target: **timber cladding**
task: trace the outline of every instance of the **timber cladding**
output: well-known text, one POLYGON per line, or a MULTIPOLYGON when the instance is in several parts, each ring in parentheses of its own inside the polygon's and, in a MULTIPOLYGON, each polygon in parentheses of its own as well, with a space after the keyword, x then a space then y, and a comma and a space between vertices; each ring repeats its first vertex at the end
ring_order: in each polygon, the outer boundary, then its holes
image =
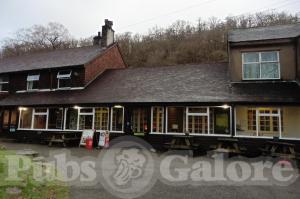
POLYGON ((113 45, 102 54, 98 56, 90 62, 85 65, 85 82, 86 84, 94 80, 98 75, 102 73, 107 69, 116 69, 123 68, 127 67, 123 59, 118 46, 117 45, 113 45))

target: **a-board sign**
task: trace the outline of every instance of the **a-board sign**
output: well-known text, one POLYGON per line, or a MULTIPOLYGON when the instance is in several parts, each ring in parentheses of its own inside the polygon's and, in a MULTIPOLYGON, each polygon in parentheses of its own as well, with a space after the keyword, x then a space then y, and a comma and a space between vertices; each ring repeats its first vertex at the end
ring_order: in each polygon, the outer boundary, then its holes
POLYGON ((109 132, 107 131, 101 131, 99 136, 99 140, 98 145, 100 147, 108 148, 109 144, 109 132))
POLYGON ((82 133, 82 134, 79 146, 85 146, 86 144, 86 139, 89 138, 93 138, 94 134, 94 131, 92 130, 84 130, 82 133))

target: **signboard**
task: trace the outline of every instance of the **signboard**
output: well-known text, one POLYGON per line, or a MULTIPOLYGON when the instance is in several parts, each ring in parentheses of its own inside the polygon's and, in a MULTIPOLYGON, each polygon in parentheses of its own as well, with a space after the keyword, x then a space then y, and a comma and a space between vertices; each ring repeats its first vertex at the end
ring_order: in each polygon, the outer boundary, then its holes
POLYGON ((101 131, 99 137, 98 147, 99 146, 104 148, 108 148, 109 144, 109 132, 107 131, 101 131))
POLYGON ((91 138, 93 138, 94 134, 94 131, 92 130, 84 130, 82 133, 82 134, 79 146, 85 146, 86 144, 86 139, 90 137, 91 138))

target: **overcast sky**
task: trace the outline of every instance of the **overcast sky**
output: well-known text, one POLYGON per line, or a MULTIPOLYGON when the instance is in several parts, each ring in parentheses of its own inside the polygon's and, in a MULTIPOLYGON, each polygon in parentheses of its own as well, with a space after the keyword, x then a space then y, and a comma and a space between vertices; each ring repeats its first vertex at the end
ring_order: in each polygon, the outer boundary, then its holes
POLYGON ((195 23, 198 18, 207 19, 212 16, 222 19, 229 15, 239 15, 245 13, 251 13, 273 9, 280 11, 287 11, 291 13, 296 13, 300 12, 300 0, 0 0, 0 40, 11 35, 12 33, 21 28, 29 27, 35 24, 46 24, 49 22, 58 22, 66 26, 72 35, 77 38, 90 36, 96 34, 102 25, 105 18, 107 18, 114 21, 114 30, 118 33, 126 32, 141 33, 146 33, 148 29, 156 25, 164 27, 179 19, 186 20, 195 23))

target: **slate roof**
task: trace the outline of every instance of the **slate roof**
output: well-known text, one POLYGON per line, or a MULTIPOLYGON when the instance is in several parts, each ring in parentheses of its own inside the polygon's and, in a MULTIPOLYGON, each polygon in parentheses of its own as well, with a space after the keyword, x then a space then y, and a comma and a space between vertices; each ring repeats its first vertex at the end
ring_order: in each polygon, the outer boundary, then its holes
POLYGON ((255 41, 260 40, 270 40, 277 39, 294 38, 300 36, 300 23, 295 23, 297 24, 285 25, 281 25, 265 27, 258 28, 238 29, 233 30, 229 31, 228 36, 228 41, 231 42, 255 41))
POLYGON ((144 67, 108 70, 101 75, 84 90, 44 92, 26 93, 20 93, 12 94, 0 101, 0 106, 11 105, 25 106, 34 105, 76 104, 118 103, 149 103, 153 102, 172 103, 202 103, 228 103, 232 102, 239 103, 246 102, 250 103, 255 102, 259 103, 263 102, 270 103, 300 103, 300 88, 296 82, 285 82, 248 83, 231 83, 228 74, 228 63, 219 63, 217 64, 183 65, 159 67, 144 67))
POLYGON ((9 58, 0 59, 0 69, 1 73, 4 73, 22 71, 40 69, 56 68, 69 66, 73 66, 82 65, 90 61, 94 58, 101 54, 101 53, 106 50, 97 46, 91 46, 89 47, 84 47, 67 49, 53 50, 55 51, 34 53, 22 56, 11 57, 9 58))

